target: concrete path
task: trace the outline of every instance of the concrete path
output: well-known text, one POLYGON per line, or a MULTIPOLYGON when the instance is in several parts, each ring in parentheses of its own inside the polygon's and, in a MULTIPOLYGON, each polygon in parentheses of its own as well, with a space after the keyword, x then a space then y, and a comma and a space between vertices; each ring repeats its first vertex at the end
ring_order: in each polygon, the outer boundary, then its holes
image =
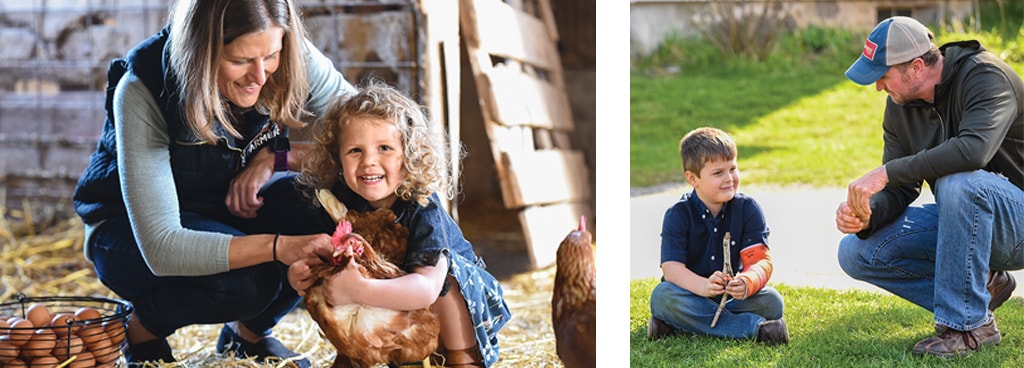
MULTIPOLYGON (((846 189, 815 189, 769 188, 742 186, 740 190, 758 201, 765 213, 767 223, 771 232, 769 239, 775 267, 771 283, 839 289, 850 288, 886 292, 874 286, 851 278, 839 268, 836 254, 839 241, 843 235, 835 228, 834 213, 839 203, 845 199, 846 189)), ((678 187, 658 193, 631 197, 630 205, 630 275, 630 279, 660 277, 660 233, 664 211, 690 187, 678 187)), ((927 203, 935 201, 926 189, 917 203, 927 203)), ((1018 282, 1024 282, 1024 270, 1012 272, 1018 282)), ((1024 296, 1024 283, 1014 291, 1014 296, 1024 296)))

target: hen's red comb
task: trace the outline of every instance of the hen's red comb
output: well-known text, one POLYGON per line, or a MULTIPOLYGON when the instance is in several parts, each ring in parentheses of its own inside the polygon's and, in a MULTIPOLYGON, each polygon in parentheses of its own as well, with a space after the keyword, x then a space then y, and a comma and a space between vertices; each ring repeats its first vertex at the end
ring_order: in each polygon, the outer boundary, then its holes
POLYGON ((341 245, 341 239, 346 235, 352 232, 352 227, 351 223, 346 220, 342 220, 337 226, 333 235, 332 236, 332 243, 336 246, 341 245))
POLYGON ((578 231, 585 231, 586 229, 586 223, 585 216, 581 216, 579 222, 578 231))

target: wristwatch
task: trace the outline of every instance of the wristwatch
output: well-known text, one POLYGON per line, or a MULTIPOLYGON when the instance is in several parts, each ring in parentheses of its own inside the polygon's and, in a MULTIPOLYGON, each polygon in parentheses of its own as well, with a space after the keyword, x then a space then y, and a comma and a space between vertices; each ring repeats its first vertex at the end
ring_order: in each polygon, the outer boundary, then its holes
POLYGON ((275 155, 274 171, 289 171, 288 158, 288 152, 290 149, 290 143, 287 137, 278 136, 271 145, 275 155))

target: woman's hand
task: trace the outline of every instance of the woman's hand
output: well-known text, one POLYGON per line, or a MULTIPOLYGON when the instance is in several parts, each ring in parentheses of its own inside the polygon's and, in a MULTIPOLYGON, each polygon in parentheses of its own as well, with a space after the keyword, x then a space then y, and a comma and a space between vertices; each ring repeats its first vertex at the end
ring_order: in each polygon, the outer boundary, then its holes
POLYGON ((330 235, 324 234, 313 234, 311 235, 302 235, 290 236, 282 235, 278 237, 275 256, 279 262, 290 265, 296 262, 305 262, 310 265, 322 263, 321 258, 326 259, 330 258, 334 249, 332 244, 330 235))
POLYGON ((247 167, 240 172, 231 182, 225 201, 226 206, 233 215, 244 218, 255 218, 257 211, 263 206, 263 198, 257 195, 273 174, 274 154, 268 147, 259 150, 247 167))

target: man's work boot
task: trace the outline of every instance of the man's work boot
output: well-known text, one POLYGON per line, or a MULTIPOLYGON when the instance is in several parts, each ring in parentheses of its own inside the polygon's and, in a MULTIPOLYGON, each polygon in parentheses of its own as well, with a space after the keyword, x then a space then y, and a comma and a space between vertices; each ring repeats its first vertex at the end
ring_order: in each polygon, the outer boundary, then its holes
POLYGON ((986 287, 990 295, 990 302, 988 308, 992 312, 1010 298, 1016 286, 1016 283, 1014 277, 1006 271, 989 271, 986 287))
POLYGON ((996 326, 994 316, 991 321, 981 327, 968 331, 959 331, 946 327, 938 334, 922 341, 916 344, 913 349, 913 353, 924 355, 932 355, 944 358, 950 358, 963 355, 968 355, 983 346, 988 345, 997 345, 1001 340, 1000 332, 996 326))

